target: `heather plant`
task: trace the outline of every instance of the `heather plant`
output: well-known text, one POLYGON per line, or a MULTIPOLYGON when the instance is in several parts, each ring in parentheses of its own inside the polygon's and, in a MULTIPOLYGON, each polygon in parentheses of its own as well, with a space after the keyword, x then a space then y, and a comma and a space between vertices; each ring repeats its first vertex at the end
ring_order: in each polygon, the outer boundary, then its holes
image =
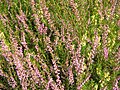
POLYGON ((120 0, 0 0, 0 89, 3 90, 120 90, 120 0))

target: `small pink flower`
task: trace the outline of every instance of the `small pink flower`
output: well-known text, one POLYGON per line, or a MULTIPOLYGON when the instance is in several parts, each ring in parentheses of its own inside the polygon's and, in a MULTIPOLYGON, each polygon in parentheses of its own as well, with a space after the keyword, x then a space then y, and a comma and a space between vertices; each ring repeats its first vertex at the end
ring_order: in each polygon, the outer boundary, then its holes
POLYGON ((117 25, 120 26, 120 20, 118 20, 117 25))
POLYGON ((119 86, 118 85, 120 78, 120 76, 118 76, 115 81, 113 88, 113 90, 120 90, 119 86))
POLYGON ((104 51, 104 58, 107 59, 108 57, 108 50, 105 46, 104 51))

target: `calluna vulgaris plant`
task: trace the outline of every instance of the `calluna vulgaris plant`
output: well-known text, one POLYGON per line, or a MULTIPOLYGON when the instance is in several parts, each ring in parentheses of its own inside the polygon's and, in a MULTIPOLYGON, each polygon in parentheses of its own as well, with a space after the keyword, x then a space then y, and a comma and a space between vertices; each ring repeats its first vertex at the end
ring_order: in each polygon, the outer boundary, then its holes
POLYGON ((120 90, 120 0, 0 0, 0 90, 120 90))

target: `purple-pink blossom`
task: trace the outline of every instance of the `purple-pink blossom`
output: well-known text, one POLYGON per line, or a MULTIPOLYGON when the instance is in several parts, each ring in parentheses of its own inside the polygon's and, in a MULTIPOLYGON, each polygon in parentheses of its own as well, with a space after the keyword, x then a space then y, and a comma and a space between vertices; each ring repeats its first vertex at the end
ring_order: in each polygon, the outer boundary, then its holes
POLYGON ((104 58, 107 59, 108 57, 108 50, 105 46, 104 51, 104 58))

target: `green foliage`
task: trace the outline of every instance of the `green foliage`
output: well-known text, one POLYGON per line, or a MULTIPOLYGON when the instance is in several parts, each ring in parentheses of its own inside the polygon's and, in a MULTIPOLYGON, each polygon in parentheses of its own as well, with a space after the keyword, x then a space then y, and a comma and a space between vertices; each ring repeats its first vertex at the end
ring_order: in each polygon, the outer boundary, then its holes
MULTIPOLYGON (((16 52, 12 49, 13 47, 11 37, 17 39, 18 45, 22 47, 23 59, 30 53, 32 56, 30 58, 31 62, 36 65, 36 66, 43 75, 47 84, 48 79, 45 75, 49 73, 55 84, 57 78, 52 67, 53 67, 53 61, 51 60, 58 58, 57 64, 60 71, 60 78, 65 90, 77 90, 77 86, 85 80, 87 74, 89 73, 91 74, 90 78, 83 86, 81 90, 101 90, 106 87, 108 90, 112 90, 113 86, 113 82, 114 82, 117 76, 120 76, 120 71, 114 69, 120 66, 120 62, 116 60, 120 57, 116 56, 119 49, 120 45, 118 38, 119 37, 118 32, 120 30, 120 26, 117 24, 120 17, 119 10, 119 1, 117 5, 115 5, 109 0, 103 0, 102 2, 99 0, 72 0, 75 2, 75 6, 70 6, 70 0, 44 0, 43 6, 40 4, 42 0, 35 0, 35 11, 32 10, 32 6, 30 0, 1 0, 0 3, 0 41, 4 41, 12 53, 13 54, 16 52), (85 69, 80 77, 74 66, 72 57, 74 56, 78 48, 78 41, 81 45, 80 57, 79 59, 83 57, 86 60, 83 63, 85 69), (37 14, 39 19, 39 24, 43 23, 46 28, 47 26, 47 34, 40 34, 37 26, 33 14, 37 14), (108 25, 108 34, 106 37, 107 44, 105 45, 108 49, 108 59, 104 58, 104 44, 103 35, 105 31, 104 25, 108 25), (24 23, 17 18, 16 15, 21 15, 21 11, 24 13, 27 19, 25 22, 28 26, 28 30, 27 32, 26 27, 24 27, 24 23), (74 83, 70 84, 68 76, 68 68, 73 65, 72 72, 73 70, 74 83), (99 40, 98 46, 94 49, 95 54, 93 59, 91 56, 94 47, 95 37, 95 31, 97 31, 99 40), (28 50, 21 44, 22 40, 22 32, 26 33, 25 34, 25 39, 27 44, 28 50), (44 11, 43 9, 44 3, 48 7, 48 11, 44 11), (41 63, 46 64, 46 72, 43 71, 43 68, 41 63), (115 10, 112 16, 111 6, 115 6, 115 10), (48 50, 47 46, 50 45, 54 52, 48 50), (70 39, 71 41, 70 44, 70 48, 66 47, 70 39), (39 56, 38 62, 33 56, 39 56), (50 42, 46 41, 45 43, 46 38, 50 38, 50 42), (65 42, 62 41, 62 36, 64 36, 65 42), (55 45, 55 41, 57 41, 58 45, 55 45), (36 49, 36 45, 38 45, 38 50, 36 49), (72 47, 74 51, 70 52, 72 47), (46 12, 48 16, 44 16, 46 12), (11 31, 13 31, 13 35, 11 35, 11 31), (48 19, 50 13, 50 20, 48 19), (73 7, 77 7, 74 10, 73 7), (48 23, 51 20, 52 23, 48 23), (52 32, 51 36, 49 32, 52 32), (57 31, 60 34, 56 34, 57 31), (70 38, 68 37, 68 33, 70 36, 70 38), (90 63, 90 60, 94 62, 90 63), (28 32, 29 30, 32 34, 28 32), (62 31, 64 28, 64 32, 62 31), (6 16, 7 18, 3 17, 6 16), (77 18, 80 17, 80 21, 79 18, 77 18), (89 43, 88 41, 89 38, 89 43)), ((0 69, 9 76, 13 76, 18 85, 15 89, 21 89, 20 81, 17 75, 17 71, 15 70, 16 66, 10 64, 6 59, 12 57, 4 57, 4 54, 9 52, 2 50, 2 44, 0 44, 0 69)), ((0 87, 4 87, 5 89, 12 88, 9 84, 6 77, 0 75, 0 87)), ((39 85, 35 85, 38 90, 43 90, 44 86, 39 89, 39 85)), ((117 86, 120 88, 120 79, 117 86)))

